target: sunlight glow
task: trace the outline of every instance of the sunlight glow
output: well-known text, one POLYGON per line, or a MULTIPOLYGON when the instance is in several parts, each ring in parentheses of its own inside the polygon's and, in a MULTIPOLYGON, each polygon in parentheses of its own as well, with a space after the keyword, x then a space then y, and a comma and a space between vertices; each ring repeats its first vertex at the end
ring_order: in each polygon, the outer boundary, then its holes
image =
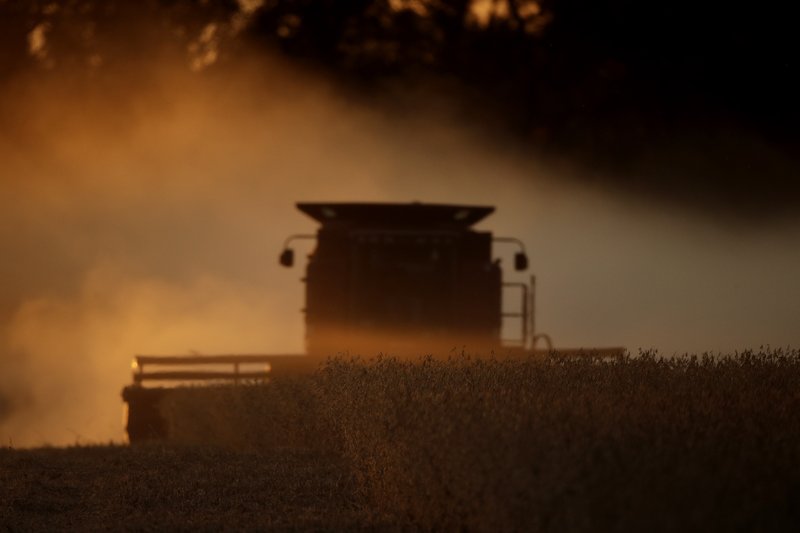
POLYGON ((47 44, 46 33, 49 28, 49 24, 45 23, 40 23, 31 30, 28 35, 28 50, 30 55, 40 60, 43 60, 47 58, 47 44))

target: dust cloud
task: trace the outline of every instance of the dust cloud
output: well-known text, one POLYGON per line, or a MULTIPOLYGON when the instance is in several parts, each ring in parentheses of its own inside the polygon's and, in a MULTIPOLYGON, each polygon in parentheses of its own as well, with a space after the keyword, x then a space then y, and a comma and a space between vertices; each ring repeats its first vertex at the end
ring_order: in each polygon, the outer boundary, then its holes
MULTIPOLYGON (((656 347, 666 351, 730 350, 766 344, 798 344, 796 317, 800 316, 798 228, 734 229, 709 219, 678 214, 573 183, 568 166, 512 150, 458 123, 444 107, 411 116, 385 111, 377 104, 364 105, 320 78, 273 59, 258 58, 199 73, 168 62, 142 73, 133 68, 114 82, 98 84, 46 76, 19 80, 3 93, 0 144, 0 438, 5 446, 56 445, 123 440, 121 388, 129 382, 133 354, 302 352, 302 259, 292 271, 279 268, 276 259, 286 235, 313 232, 314 225, 293 208, 296 201, 416 201, 497 205, 498 211, 480 227, 525 240, 538 285, 537 324, 560 346, 626 345, 629 349, 656 347)), ((498 245, 497 252, 507 264, 513 252, 498 245)), ((298 244, 299 258, 311 249, 298 244)))

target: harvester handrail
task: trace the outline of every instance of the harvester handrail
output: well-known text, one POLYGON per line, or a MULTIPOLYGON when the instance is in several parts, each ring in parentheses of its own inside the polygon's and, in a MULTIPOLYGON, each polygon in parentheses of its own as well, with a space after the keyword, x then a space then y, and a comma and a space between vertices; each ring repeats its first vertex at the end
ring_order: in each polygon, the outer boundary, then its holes
POLYGON ((134 357, 133 368, 133 383, 140 386, 143 381, 185 381, 208 380, 249 380, 266 379, 269 374, 269 367, 263 370, 255 371, 240 371, 240 365, 244 365, 264 363, 268 365, 279 360, 302 357, 300 354, 226 354, 222 355, 139 355, 134 357), (221 365, 233 365, 232 371, 204 370, 172 370, 144 372, 145 365, 179 366, 194 365, 221 365))
POLYGON ((134 357, 139 366, 146 365, 190 365, 252 363, 268 363, 280 358, 299 356, 302 354, 272 354, 268 355, 264 354, 226 354, 222 355, 138 355, 134 357))
POLYGON ((200 371, 164 371, 160 372, 149 372, 143 375, 147 380, 156 381, 200 380, 244 379, 250 379, 252 380, 263 379, 267 376, 266 372, 261 371, 232 373, 228 372, 200 371))

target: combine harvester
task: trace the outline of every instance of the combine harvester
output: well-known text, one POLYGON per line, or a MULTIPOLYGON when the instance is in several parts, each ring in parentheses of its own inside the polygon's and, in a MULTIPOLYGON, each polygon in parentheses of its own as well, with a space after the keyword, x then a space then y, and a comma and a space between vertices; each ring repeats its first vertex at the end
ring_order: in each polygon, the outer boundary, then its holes
POLYGON ((374 356, 380 353, 402 357, 417 357, 428 354, 444 356, 454 352, 501 357, 562 356, 614 357, 623 355, 624 348, 553 349, 550 337, 535 330, 535 277, 525 281, 504 281, 500 259, 493 253, 494 245, 512 245, 518 248, 514 255, 514 270, 520 272, 528 269, 528 260, 522 241, 472 229, 474 225, 495 211, 493 207, 460 205, 365 203, 299 203, 298 209, 321 224, 315 235, 292 235, 287 239, 279 261, 285 268, 294 266, 293 241, 304 239, 316 240, 316 247, 307 260, 305 301, 306 354, 170 356, 136 356, 133 365, 133 384, 124 389, 123 398, 128 405, 127 431, 131 442, 169 436, 157 405, 171 387, 144 387, 146 380, 176 383, 220 381, 235 383, 312 372, 329 357, 339 354, 374 356), (501 339, 504 321, 515 321, 517 326, 504 328, 518 332, 517 338, 501 339))

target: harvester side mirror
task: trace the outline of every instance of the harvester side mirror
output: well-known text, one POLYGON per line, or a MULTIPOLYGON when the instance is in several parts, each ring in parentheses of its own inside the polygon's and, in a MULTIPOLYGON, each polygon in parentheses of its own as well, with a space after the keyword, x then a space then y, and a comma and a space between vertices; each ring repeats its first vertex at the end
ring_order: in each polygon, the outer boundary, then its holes
POLYGON ((517 252, 514 257, 514 265, 516 271, 522 271, 527 270, 528 266, 528 259, 527 255, 523 252, 517 252))
POLYGON ((290 248, 285 248, 282 252, 279 258, 280 264, 285 267, 292 267, 294 263, 294 251, 290 248))
POLYGON ((519 247, 519 251, 514 256, 514 267, 516 271, 523 271, 528 269, 528 258, 526 254, 523 242, 517 238, 509 237, 494 237, 492 241, 496 242, 511 243, 516 245, 519 247))

